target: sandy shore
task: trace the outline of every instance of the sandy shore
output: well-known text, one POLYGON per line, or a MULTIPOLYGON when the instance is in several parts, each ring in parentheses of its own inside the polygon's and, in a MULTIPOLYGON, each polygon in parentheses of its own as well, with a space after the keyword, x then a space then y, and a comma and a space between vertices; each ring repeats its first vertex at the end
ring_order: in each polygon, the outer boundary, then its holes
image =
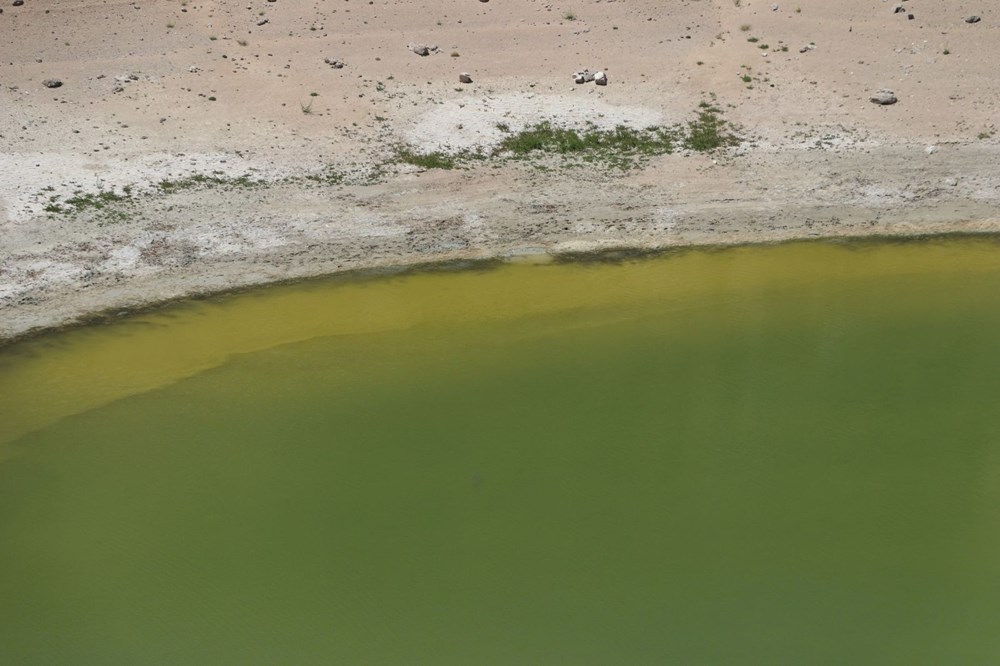
POLYGON ((797 238, 1000 230, 1000 82, 992 65, 1000 59, 1000 13, 972 2, 949 0, 893 14, 891 3, 861 0, 793 5, 728 0, 540 3, 531 1, 337 2, 96 2, 75 0, 52 4, 29 0, 0 14, 0 169, 0 337, 9 338, 107 310, 133 307, 180 296, 346 270, 443 260, 633 247, 776 241, 797 238), (689 121, 705 100, 714 102, 737 128, 742 143, 710 154, 679 151, 625 172, 552 160, 475 162, 457 170, 424 170, 391 160, 396 148, 448 152, 495 145, 504 135, 546 120, 565 126, 668 125, 689 121), (584 67, 608 71, 609 85, 573 84, 570 74, 584 67), (896 91, 898 104, 877 106, 868 98, 882 87, 896 91), (439 52, 422 58, 406 48, 410 42, 437 44, 439 52), (213 179, 192 187, 164 187, 194 176, 213 179), (102 205, 72 207, 73 196, 102 205), (458 73, 469 72, 474 83, 459 84, 458 73), (54 77, 63 83, 55 89, 41 83, 54 77), (337 70, 323 60, 344 61, 337 70))

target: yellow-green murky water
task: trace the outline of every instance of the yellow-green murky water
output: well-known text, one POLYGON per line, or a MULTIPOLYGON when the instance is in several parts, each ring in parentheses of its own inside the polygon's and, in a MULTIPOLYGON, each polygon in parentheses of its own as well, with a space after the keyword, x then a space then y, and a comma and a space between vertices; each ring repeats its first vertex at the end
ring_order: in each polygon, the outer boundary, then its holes
POLYGON ((616 264, 509 265, 485 271, 425 273, 359 281, 327 280, 184 304, 107 325, 61 332, 0 350, 0 664, 988 664, 1000 659, 1000 245, 988 239, 887 244, 806 244, 684 253, 616 264))

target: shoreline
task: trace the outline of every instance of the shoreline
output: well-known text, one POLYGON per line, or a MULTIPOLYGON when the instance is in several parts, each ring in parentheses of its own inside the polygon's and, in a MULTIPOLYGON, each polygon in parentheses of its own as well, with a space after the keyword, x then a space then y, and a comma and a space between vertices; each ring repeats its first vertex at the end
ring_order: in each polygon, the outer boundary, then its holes
MULTIPOLYGON (((779 235, 775 237, 759 238, 737 236, 708 242, 654 243, 630 243, 623 238, 618 244, 606 240, 604 244, 581 242, 560 250, 540 248, 519 248, 514 245, 488 253, 480 249, 467 254, 408 260, 402 257, 395 262, 363 264, 329 272, 304 273, 244 282, 218 288, 193 288, 161 299, 151 295, 157 293, 155 284, 136 288, 131 294, 118 297, 108 294, 112 300, 102 307, 100 295, 89 309, 82 310, 70 303, 48 306, 25 317, 29 327, 11 330, 7 319, 0 329, 0 349, 25 341, 69 329, 101 325, 125 318, 165 309, 185 301, 220 298, 276 286, 323 280, 368 280, 428 271, 452 271, 483 270, 512 261, 547 263, 613 263, 623 261, 650 259, 677 252, 722 250, 743 247, 767 246, 798 243, 839 243, 860 245, 866 243, 923 242, 992 238, 1000 241, 1000 217, 989 220, 960 220, 936 223, 929 228, 915 229, 902 225, 869 232, 842 234, 779 235)), ((55 300, 72 299, 69 292, 54 295, 55 300)))

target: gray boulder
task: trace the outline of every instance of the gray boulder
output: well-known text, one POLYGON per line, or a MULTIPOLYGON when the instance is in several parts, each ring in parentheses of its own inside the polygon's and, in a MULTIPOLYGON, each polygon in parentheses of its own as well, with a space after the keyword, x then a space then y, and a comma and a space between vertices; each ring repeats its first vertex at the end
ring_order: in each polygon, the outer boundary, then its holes
POLYGON ((414 53, 422 57, 430 55, 430 53, 438 51, 438 46, 434 45, 418 43, 410 43, 407 48, 414 53))
POLYGON ((976 15, 971 15, 971 16, 966 17, 965 22, 971 24, 977 23, 981 21, 981 17, 980 17, 976 15))
POLYGON ((47 88, 51 88, 52 89, 61 87, 63 84, 61 80, 57 79, 46 79, 41 84, 47 88))
POLYGON ((870 97, 870 101, 879 105, 890 105, 895 104, 898 100, 894 92, 888 89, 882 89, 877 91, 870 97))

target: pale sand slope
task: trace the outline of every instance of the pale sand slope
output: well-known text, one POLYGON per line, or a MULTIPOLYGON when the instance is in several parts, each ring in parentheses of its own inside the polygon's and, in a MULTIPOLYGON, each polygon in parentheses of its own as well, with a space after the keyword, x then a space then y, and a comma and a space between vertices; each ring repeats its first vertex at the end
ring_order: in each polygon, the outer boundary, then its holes
POLYGON ((573 0, 548 4, 529 0, 327 1, 27 0, 21 8, 4 1, 0 31, 0 336, 9 337, 100 310, 136 305, 187 294, 355 268, 530 252, 777 240, 797 237, 1000 229, 1000 75, 1000 11, 991 0, 908 0, 901 15, 881 0, 802 0, 778 5, 758 0, 573 0), (284 182, 251 189, 210 188, 163 194, 157 182, 198 173, 276 181, 319 171, 329 164, 361 174, 403 142, 421 150, 468 148, 500 140, 499 122, 515 130, 547 118, 567 125, 668 124, 692 119, 698 103, 712 96, 748 140, 716 155, 674 153, 624 175, 581 169, 541 171, 523 163, 453 171, 392 167, 377 184, 340 185, 284 182), (117 222, 99 211, 73 216, 44 213, 50 198, 126 188, 146 195, 117 222), (608 71, 609 86, 574 85, 569 75, 584 67, 608 71), (875 89, 895 89, 900 103, 882 108, 867 101, 875 89), (406 49, 408 42, 436 43, 441 53, 420 58, 406 49), (323 63, 326 56, 347 62, 339 71, 323 63), (50 90, 40 82, 54 76, 65 84, 50 90), (461 71, 470 72, 475 83, 458 85, 461 71), (975 25, 962 20, 971 13, 983 16, 975 25))

